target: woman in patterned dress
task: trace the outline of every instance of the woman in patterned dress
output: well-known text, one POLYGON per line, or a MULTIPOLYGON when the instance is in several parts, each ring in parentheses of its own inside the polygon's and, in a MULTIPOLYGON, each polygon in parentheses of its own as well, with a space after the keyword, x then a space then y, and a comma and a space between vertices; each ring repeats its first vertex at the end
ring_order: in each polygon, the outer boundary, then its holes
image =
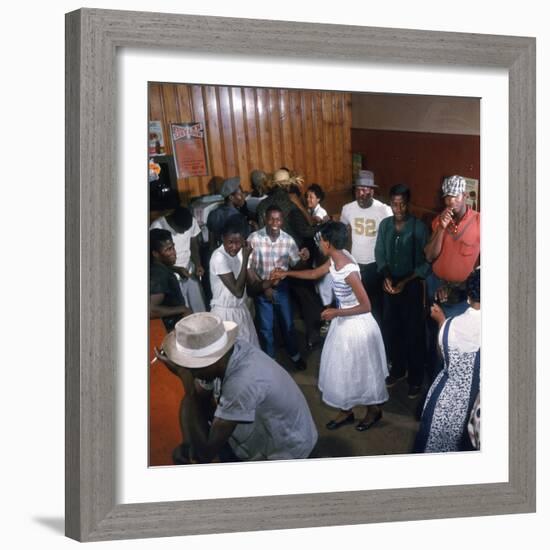
POLYGON ((467 427, 472 409, 479 391, 481 318, 480 305, 480 269, 478 268, 467 278, 467 289, 469 308, 460 315, 446 319, 442 310, 438 305, 432 306, 431 317, 440 324, 439 343, 444 362, 444 368, 435 379, 427 395, 422 415, 420 427, 415 444, 415 452, 453 452, 473 449, 469 440, 467 427))
POLYGON ((338 308, 326 308, 321 315, 323 320, 332 321, 322 351, 318 385, 325 403, 339 410, 338 415, 325 426, 331 430, 355 421, 353 407, 361 405, 366 407, 365 417, 355 426, 358 431, 367 430, 382 418, 381 404, 389 398, 384 380, 388 374, 383 341, 379 327, 371 313, 370 301, 361 281, 359 267, 352 255, 344 249, 347 239, 347 227, 340 222, 328 222, 322 227, 320 245, 322 253, 329 258, 324 264, 314 269, 288 272, 277 270, 272 273, 272 279, 288 277, 315 280, 330 272, 338 308))

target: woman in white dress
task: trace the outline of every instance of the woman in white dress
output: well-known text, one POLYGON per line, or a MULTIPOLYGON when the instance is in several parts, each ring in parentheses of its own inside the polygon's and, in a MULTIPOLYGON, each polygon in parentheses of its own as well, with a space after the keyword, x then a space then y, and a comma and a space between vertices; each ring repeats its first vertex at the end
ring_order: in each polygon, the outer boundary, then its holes
POLYGON ((246 281, 248 260, 252 250, 244 238, 244 229, 240 216, 235 216, 228 219, 222 232, 222 243, 213 253, 210 260, 210 282, 212 291, 211 312, 219 316, 222 320, 235 322, 239 327, 239 337, 258 347, 259 343, 253 320, 247 305, 246 281))
POLYGON ((333 279, 333 285, 338 307, 325 309, 322 313, 322 319, 332 321, 322 352, 318 385, 324 402, 333 407, 340 409, 336 417, 326 425, 330 430, 355 421, 353 407, 361 405, 366 406, 365 417, 355 426, 358 431, 368 430, 382 418, 381 406, 388 398, 385 380, 388 373, 383 341, 379 327, 371 313, 370 301, 361 281, 359 267, 354 258, 344 249, 347 239, 347 227, 340 222, 327 222, 321 230, 320 249, 330 260, 315 269, 300 271, 273 271, 272 278, 277 279, 288 277, 304 279, 317 279, 330 272, 333 279))

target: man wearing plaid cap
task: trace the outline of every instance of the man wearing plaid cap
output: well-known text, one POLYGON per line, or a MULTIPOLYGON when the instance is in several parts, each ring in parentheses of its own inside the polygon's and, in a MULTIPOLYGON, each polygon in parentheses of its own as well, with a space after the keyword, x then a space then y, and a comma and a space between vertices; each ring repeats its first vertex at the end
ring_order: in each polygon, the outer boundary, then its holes
POLYGON ((480 252, 480 214, 469 207, 466 202, 466 179, 458 174, 444 179, 442 186, 442 194, 445 205, 445 209, 432 221, 432 235, 425 248, 425 255, 427 260, 432 263, 432 274, 426 279, 429 302, 439 301, 447 318, 465 312, 468 306, 466 299, 465 281, 478 263, 480 252))

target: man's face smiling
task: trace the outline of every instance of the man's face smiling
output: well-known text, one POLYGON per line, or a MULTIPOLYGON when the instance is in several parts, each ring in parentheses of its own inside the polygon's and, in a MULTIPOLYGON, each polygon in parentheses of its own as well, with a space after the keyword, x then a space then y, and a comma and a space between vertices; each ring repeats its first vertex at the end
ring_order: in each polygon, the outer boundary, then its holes
POLYGON ((355 186, 355 197, 360 208, 368 208, 372 205, 373 201, 374 193, 374 188, 370 187, 360 186, 355 186))
POLYGON ((280 235, 280 231, 283 223, 282 213, 279 211, 270 211, 266 218, 266 231, 270 237, 276 239, 280 235))
POLYGON ((153 252, 154 257, 161 263, 168 266, 173 266, 176 261, 176 253, 173 241, 171 240, 167 240, 162 242, 159 250, 153 252))

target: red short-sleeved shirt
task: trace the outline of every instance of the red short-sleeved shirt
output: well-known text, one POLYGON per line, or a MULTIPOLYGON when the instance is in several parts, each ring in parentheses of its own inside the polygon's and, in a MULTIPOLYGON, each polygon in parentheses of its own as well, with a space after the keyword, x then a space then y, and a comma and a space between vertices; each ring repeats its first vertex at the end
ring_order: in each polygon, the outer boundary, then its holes
MULTIPOLYGON (((440 256, 432 263, 432 270, 437 277, 450 282, 463 282, 473 270, 480 253, 480 214, 468 207, 464 217, 459 221, 457 233, 453 233, 448 227, 445 231, 440 256)), ((439 223, 439 216, 432 221, 432 232, 436 229, 439 223)))

